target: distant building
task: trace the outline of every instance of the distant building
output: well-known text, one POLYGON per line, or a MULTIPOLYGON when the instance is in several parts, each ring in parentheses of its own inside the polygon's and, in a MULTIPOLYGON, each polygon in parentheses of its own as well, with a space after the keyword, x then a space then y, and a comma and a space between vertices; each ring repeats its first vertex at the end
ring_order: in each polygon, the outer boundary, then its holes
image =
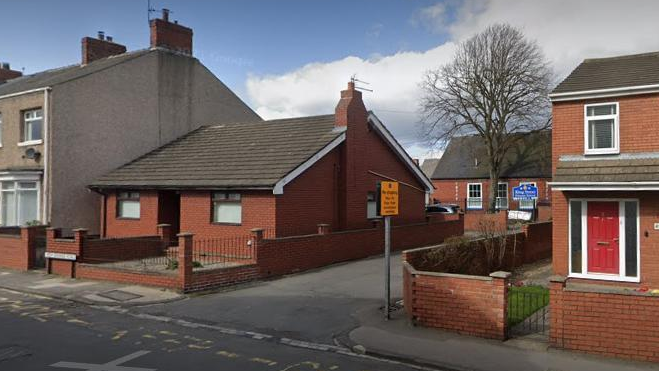
MULTIPOLYGON (((550 193, 547 184, 551 179, 551 132, 547 130, 529 134, 512 134, 520 137, 504 159, 497 188, 496 208, 500 210, 516 209, 531 210, 540 206, 544 208, 541 219, 549 218, 550 193), (521 184, 532 184, 538 187, 539 197, 537 201, 516 201, 512 199, 512 188, 521 184)), ((432 195, 435 200, 442 203, 459 205, 463 210, 484 211, 488 209, 488 198, 490 187, 490 177, 485 146, 481 137, 475 135, 452 138, 441 158, 436 163, 433 170, 431 161, 427 170, 436 189, 432 195)))

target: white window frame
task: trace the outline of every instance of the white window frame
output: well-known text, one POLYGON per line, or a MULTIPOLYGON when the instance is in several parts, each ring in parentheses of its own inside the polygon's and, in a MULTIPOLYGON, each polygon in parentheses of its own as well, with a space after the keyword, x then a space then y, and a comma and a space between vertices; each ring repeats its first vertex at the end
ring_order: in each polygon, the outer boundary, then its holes
POLYGON ((509 196, 508 198, 509 191, 508 182, 498 182, 497 186, 496 199, 496 208, 499 210, 507 210, 509 207, 509 196), (500 185, 504 185, 506 186, 506 190, 505 195, 506 193, 505 202, 505 207, 501 206, 500 205, 499 199, 501 199, 504 197, 499 197, 499 187, 500 185))
MULTIPOLYGON (((518 209, 521 210, 533 210, 536 208, 537 204, 537 199, 534 199, 529 201, 523 200, 518 200, 518 209), (523 202, 531 202, 532 207, 524 206, 523 208, 523 202)), ((519 182, 518 186, 525 185, 531 185, 537 188, 537 182, 527 181, 526 181, 519 182)))
MULTIPOLYGON (((2 198, 4 197, 4 193, 1 188, 1 182, 14 182, 15 184, 14 192, 16 193, 16 201, 18 204, 18 183, 23 182, 36 182, 37 202, 37 219, 34 219, 41 223, 43 222, 41 218, 41 180, 39 175, 24 174, 20 175, 10 175, 12 174, 4 175, 0 174, 0 209, 2 206, 2 198)), ((21 220, 20 209, 16 204, 16 219, 21 220)), ((5 222, 2 218, 2 210, 0 210, 0 226, 5 226, 5 222)))
POLYGON ((140 220, 141 216, 141 196, 142 196, 140 192, 135 190, 119 190, 116 194, 116 210, 115 214, 117 219, 124 220, 140 220), (138 211, 138 216, 128 216, 120 214, 120 210, 124 210, 120 205, 125 202, 133 202, 133 203, 137 202, 138 208, 137 213, 138 211), (137 198, 131 198, 130 195, 132 193, 137 193, 137 198), (127 193, 130 197, 123 197, 119 196, 123 193, 127 193))
POLYGON ((483 208, 483 190, 482 183, 467 183, 467 203, 465 206, 467 210, 478 210, 483 208), (478 185, 480 192, 480 197, 470 197, 470 187, 473 185, 478 185), (478 202, 479 206, 477 207, 472 207, 471 208, 470 203, 472 199, 474 200, 478 200, 478 202))
POLYGON ((367 219, 377 219, 382 217, 377 214, 377 193, 375 192, 367 192, 367 219))
POLYGON ((216 191, 211 193, 211 223, 221 225, 234 225, 238 226, 243 224, 243 208, 242 206, 243 194, 239 192, 223 191, 216 191), (237 204, 240 206, 240 220, 236 221, 218 220, 218 216, 215 210, 216 203, 220 203, 237 204), (221 199, 215 196, 220 194, 224 194, 225 199, 221 199), (231 199, 231 195, 238 195, 238 199, 231 199))
POLYGON ((612 154, 618 154, 620 151, 619 147, 620 141, 620 128, 619 119, 620 111, 618 102, 606 102, 608 103, 585 104, 584 107, 584 153, 587 155, 612 154), (588 111, 588 107, 606 106, 609 105, 614 105, 616 110, 616 114, 610 115, 594 116, 590 119, 597 120, 613 119, 614 121, 613 143, 614 147, 612 148, 589 149, 589 133, 590 133, 588 125, 589 120, 588 111))
POLYGON ((25 146, 43 144, 44 126, 44 113, 42 108, 35 108, 22 111, 21 134, 21 142, 18 143, 18 146, 25 146), (40 120, 42 124, 41 129, 41 139, 36 139, 26 140, 27 126, 28 122, 40 120), (41 111, 41 115, 37 117, 28 119, 24 116, 30 112, 34 112, 35 111, 41 111))
POLYGON ((575 278, 598 280, 639 283, 641 275, 640 222, 640 203, 639 199, 629 198, 572 198, 568 200, 568 277, 575 278), (604 273, 588 273, 588 263, 587 206, 588 202, 618 202, 619 206, 619 272, 617 275, 604 273), (637 213, 636 217, 637 231, 636 251, 637 259, 637 277, 626 277, 625 220, 625 202, 636 202, 637 206, 637 213), (581 202, 581 228, 582 232, 581 241, 582 252, 581 263, 582 273, 574 273, 571 271, 572 263, 572 242, 571 215, 572 201, 576 201, 581 202))

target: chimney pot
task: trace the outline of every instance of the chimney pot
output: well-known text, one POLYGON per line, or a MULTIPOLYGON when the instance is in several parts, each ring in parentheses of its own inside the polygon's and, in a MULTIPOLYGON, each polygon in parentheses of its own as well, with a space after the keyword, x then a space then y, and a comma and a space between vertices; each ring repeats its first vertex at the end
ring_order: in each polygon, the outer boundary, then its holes
POLYGON ((169 22, 169 18, 170 10, 166 8, 163 8, 162 11, 162 19, 165 21, 169 22))
POLYGON ((113 37, 111 36, 106 36, 106 40, 109 42, 113 42, 113 37))
POLYGON ((98 31, 97 35, 99 40, 105 40, 105 36, 104 31, 98 31))

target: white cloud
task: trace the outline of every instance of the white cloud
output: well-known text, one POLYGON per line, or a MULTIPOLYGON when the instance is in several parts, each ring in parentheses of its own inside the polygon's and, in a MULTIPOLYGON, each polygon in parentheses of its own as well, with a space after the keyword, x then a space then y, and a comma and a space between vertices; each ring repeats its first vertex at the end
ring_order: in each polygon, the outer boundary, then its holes
POLYGON ((423 21, 434 21, 453 40, 424 52, 400 52, 367 60, 352 56, 326 63, 313 63, 280 75, 264 76, 250 75, 247 81, 247 91, 251 102, 259 114, 268 119, 272 118, 331 113, 338 100, 340 90, 344 88, 350 76, 356 73, 360 79, 370 82, 373 93, 363 93, 368 109, 373 109, 414 157, 429 157, 434 153, 425 149, 416 136, 417 109, 420 92, 418 86, 424 71, 435 68, 451 59, 456 43, 496 22, 507 22, 521 28, 529 38, 537 40, 547 56, 553 63, 558 77, 562 78, 584 58, 659 50, 659 23, 656 18, 659 13, 659 2, 655 0, 630 0, 626 1, 604 0, 595 1, 581 0, 466 0, 458 9, 451 25, 446 25, 446 3, 420 9, 418 14, 425 15, 423 21))

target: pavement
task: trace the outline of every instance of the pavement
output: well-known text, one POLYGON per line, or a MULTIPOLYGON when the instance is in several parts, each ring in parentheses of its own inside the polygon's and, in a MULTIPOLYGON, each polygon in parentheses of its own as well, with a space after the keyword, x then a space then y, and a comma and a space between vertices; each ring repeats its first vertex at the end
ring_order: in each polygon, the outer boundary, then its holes
POLYGON ((90 305, 109 305, 127 307, 176 301, 186 298, 181 294, 168 290, 135 285, 129 285, 112 282, 78 279, 71 279, 47 274, 42 270, 35 270, 23 272, 0 268, 0 288, 41 295, 53 298, 63 299, 90 305))

